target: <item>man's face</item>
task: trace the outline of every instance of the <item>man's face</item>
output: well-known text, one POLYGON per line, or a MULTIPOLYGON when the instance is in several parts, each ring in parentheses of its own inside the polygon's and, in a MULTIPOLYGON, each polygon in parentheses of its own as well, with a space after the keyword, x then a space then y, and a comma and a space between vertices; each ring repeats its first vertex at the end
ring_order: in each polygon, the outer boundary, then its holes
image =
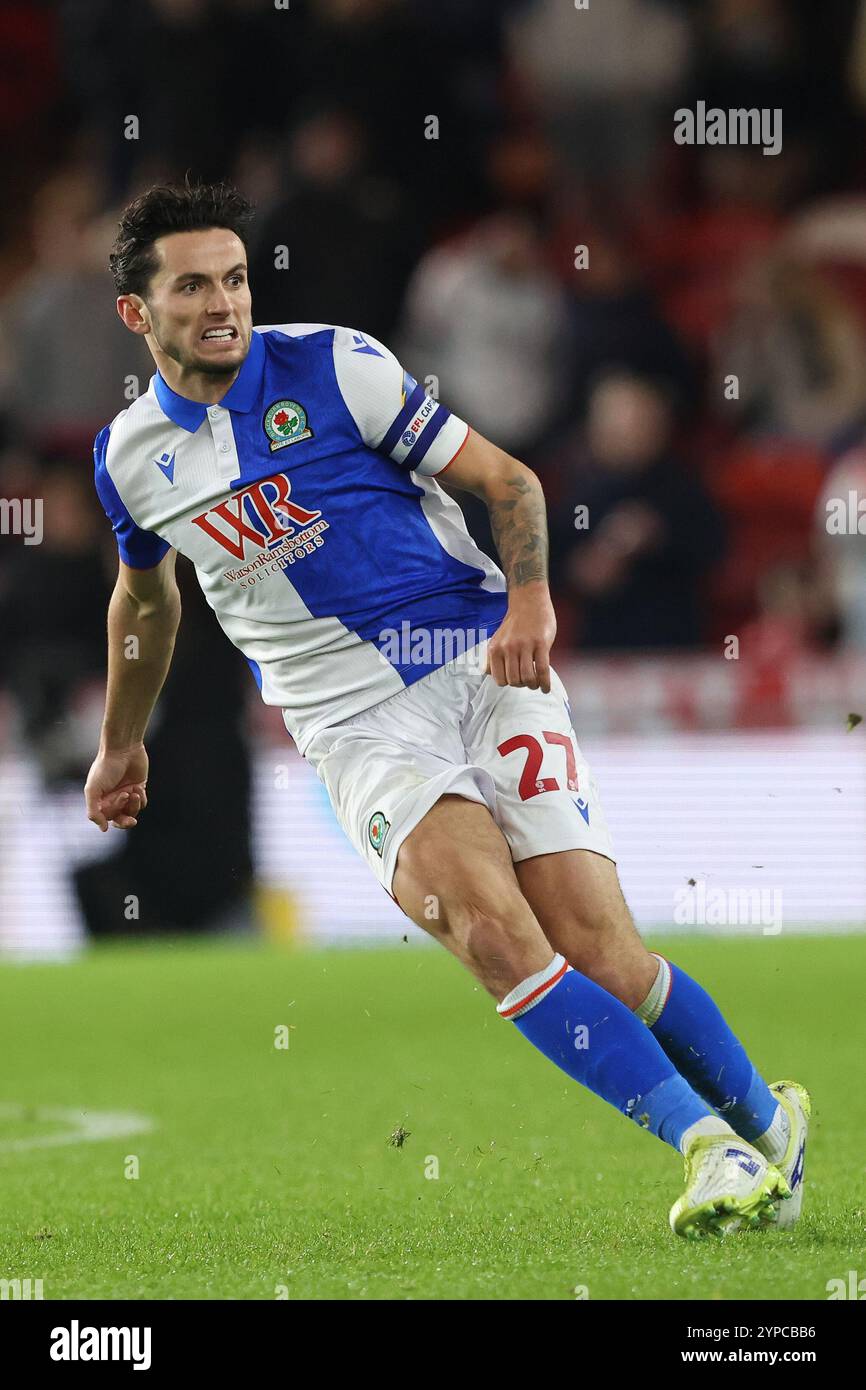
POLYGON ((151 280, 139 312, 150 324, 152 344, 177 363, 185 375, 196 372, 215 377, 235 375, 249 351, 252 331, 251 298, 247 277, 246 253, 242 241, 229 229, 213 229, 175 233, 159 238, 154 245, 161 264, 151 280))

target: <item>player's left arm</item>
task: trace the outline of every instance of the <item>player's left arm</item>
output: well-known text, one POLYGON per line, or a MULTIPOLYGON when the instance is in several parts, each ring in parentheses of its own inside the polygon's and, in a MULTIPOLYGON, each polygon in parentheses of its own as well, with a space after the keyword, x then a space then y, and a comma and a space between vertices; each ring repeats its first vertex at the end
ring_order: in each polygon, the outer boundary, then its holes
POLYGON ((485 502, 508 587, 508 613, 488 645, 487 669, 498 684, 550 690, 549 651, 557 629, 547 579, 548 542, 545 502, 540 482, 531 470, 472 429, 424 391, 387 347, 367 333, 335 326, 333 341, 334 366, 339 389, 364 443, 404 469, 435 478, 446 487, 472 492, 485 502))
POLYGON ((508 588, 508 614, 488 644, 488 670, 499 686, 524 686, 550 692, 550 649, 556 634, 556 621, 548 584, 548 538, 546 508, 542 485, 534 472, 471 428, 463 446, 436 478, 446 486, 467 491, 483 500, 489 512, 491 527, 508 588))

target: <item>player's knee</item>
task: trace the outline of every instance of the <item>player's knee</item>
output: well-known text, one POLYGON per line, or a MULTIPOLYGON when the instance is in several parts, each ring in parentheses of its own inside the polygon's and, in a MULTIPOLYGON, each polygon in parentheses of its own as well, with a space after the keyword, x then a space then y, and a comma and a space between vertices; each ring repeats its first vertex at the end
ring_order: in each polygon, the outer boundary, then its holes
POLYGON ((624 902, 597 906, 594 911, 583 906, 571 907, 563 914, 561 939, 567 943, 567 957, 574 968, 625 1002, 629 1002, 635 993, 639 994, 651 969, 651 957, 636 928, 624 902))
POLYGON ((498 899, 474 892, 461 897, 451 908, 449 919, 452 931, 464 943, 468 950, 481 950, 520 935, 519 915, 515 910, 516 905, 506 898, 498 899))
POLYGON ((640 940, 631 915, 625 902, 588 902, 564 904, 560 921, 562 932, 575 943, 587 964, 600 962, 622 951, 623 947, 640 940))
POLYGON ((458 954, 490 993, 500 999, 523 980, 549 963, 552 950, 520 893, 493 896, 476 893, 462 897, 449 912, 449 925, 458 954))

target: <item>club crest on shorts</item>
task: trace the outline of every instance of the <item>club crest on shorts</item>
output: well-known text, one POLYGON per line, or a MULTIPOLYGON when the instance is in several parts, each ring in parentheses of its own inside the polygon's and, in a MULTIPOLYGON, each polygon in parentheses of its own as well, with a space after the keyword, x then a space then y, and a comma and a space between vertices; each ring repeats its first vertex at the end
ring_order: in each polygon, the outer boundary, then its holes
POLYGON ((382 856, 384 840, 390 825, 381 811, 377 811, 371 816, 368 826, 368 837, 371 845, 378 855, 382 856))
POLYGON ((263 417, 263 428, 270 441, 269 447, 271 452, 311 437, 313 432, 309 427, 306 410, 298 402, 288 399, 281 399, 271 404, 263 417))

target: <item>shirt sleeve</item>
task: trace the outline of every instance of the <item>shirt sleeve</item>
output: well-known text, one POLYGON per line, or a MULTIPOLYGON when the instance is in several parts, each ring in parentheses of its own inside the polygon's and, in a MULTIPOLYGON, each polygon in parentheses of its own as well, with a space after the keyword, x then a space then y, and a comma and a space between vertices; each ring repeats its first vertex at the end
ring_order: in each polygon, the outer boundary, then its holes
POLYGON ((441 473, 461 449, 469 433, 469 426, 428 394, 385 346, 369 335, 347 328, 336 328, 334 338, 334 361, 339 389, 365 443, 407 470, 431 476, 441 473))
POLYGON ((146 569, 156 567, 170 548, 169 543, 154 533, 138 527, 127 510, 106 467, 106 456, 110 434, 110 426, 106 426, 97 436, 94 444, 95 482, 97 494, 114 531, 120 556, 124 563, 133 568, 146 569))

